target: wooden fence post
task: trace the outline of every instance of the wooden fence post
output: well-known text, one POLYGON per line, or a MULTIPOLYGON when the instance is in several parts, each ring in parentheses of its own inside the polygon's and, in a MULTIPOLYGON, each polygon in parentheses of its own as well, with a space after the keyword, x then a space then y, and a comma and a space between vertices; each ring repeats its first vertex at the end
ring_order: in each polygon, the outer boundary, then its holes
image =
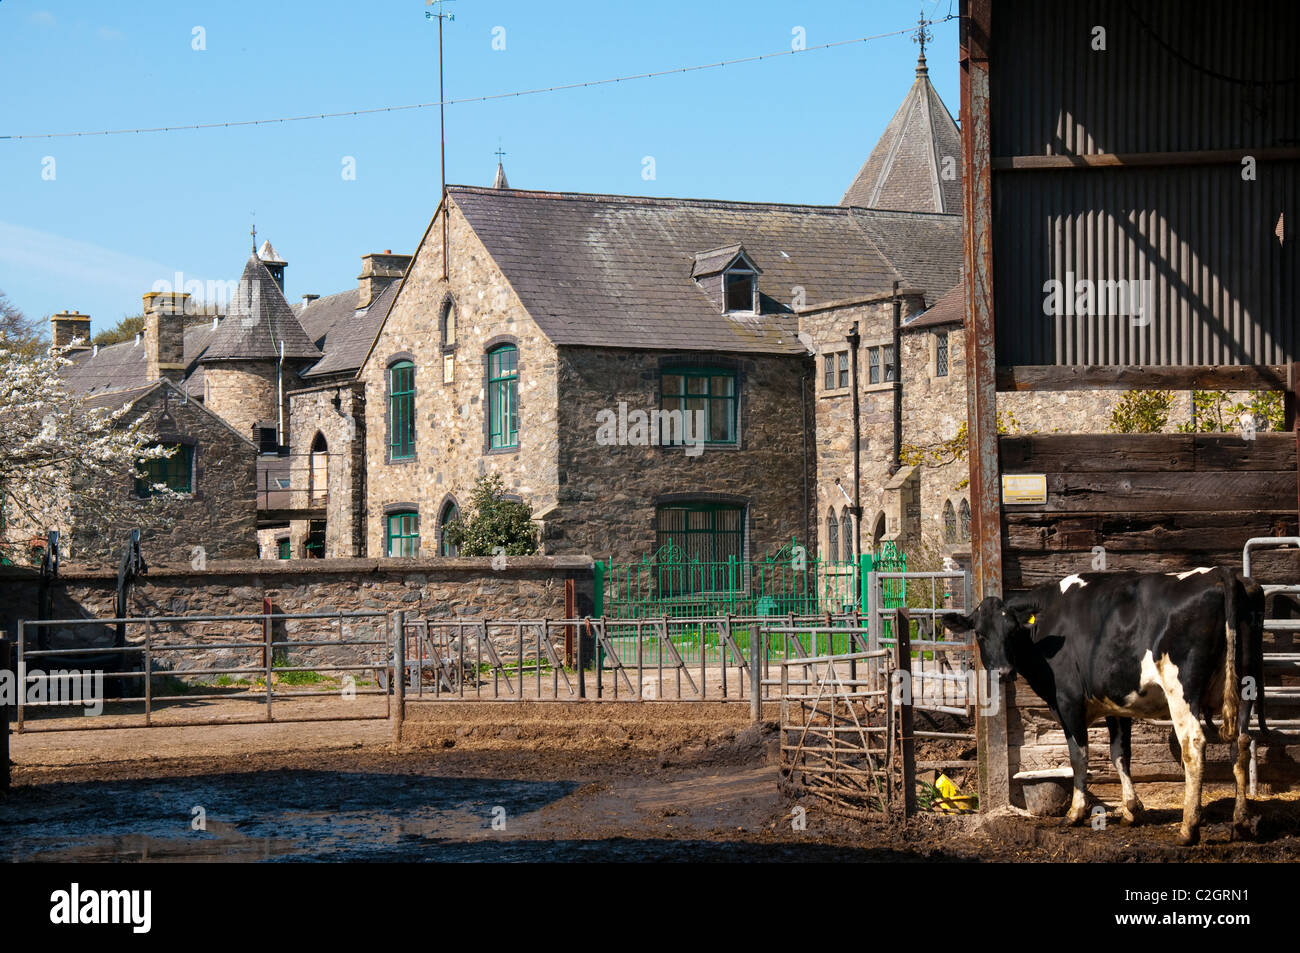
POLYGON ((900 707, 900 734, 905 818, 916 814, 916 775, 915 744, 913 722, 914 685, 912 679, 910 652, 910 616, 907 608, 897 608, 895 615, 895 630, 897 665, 902 691, 902 703, 900 707))
POLYGON ((752 721, 756 724, 761 721, 762 711, 762 677, 761 666, 763 647, 763 629, 759 624, 750 623, 750 693, 751 715, 752 721))

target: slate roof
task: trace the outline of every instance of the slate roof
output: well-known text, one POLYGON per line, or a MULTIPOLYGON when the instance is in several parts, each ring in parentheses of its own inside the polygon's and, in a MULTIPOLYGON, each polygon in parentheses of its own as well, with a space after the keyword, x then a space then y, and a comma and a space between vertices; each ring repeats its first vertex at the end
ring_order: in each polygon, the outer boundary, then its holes
MULTIPOLYGON (((656 349, 726 350, 803 353, 790 303, 795 287, 803 288, 806 305, 866 297, 891 290, 894 281, 924 289, 923 277, 946 282, 960 267, 961 243, 958 216, 934 216, 904 223, 909 234, 925 238, 926 248, 901 255, 902 240, 880 242, 871 235, 884 232, 890 222, 873 222, 878 213, 842 207, 540 192, 449 186, 449 192, 540 328, 557 344, 656 349), (691 277, 697 254, 740 243, 759 268, 763 315, 746 317, 725 314, 691 277)), ((933 294, 948 290, 955 278, 933 294)))
POLYGON ((958 282, 949 292, 941 297, 938 302, 927 310, 917 315, 903 326, 904 331, 917 330, 955 324, 963 324, 965 317, 965 287, 963 282, 958 282))
MULTIPOLYGON (((323 359, 302 374, 304 378, 319 378, 335 374, 352 373, 359 369, 374 342, 394 300, 401 282, 395 279, 372 302, 366 311, 360 315, 350 312, 346 321, 340 320, 331 327, 325 339, 323 359)), ((355 290, 330 297, 344 297, 350 294, 355 301, 359 293, 355 290)), ((304 311, 304 323, 311 321, 310 304, 304 311)), ((311 304, 319 304, 327 299, 323 298, 311 304)))
MULTIPOLYGON (((73 355, 74 365, 64 369, 63 376, 65 385, 71 393, 87 395, 140 387, 150 383, 146 378, 146 350, 143 340, 138 344, 132 339, 121 343, 100 347, 96 354, 91 349, 73 355)), ((183 358, 187 368, 185 390, 192 396, 203 397, 203 368, 198 363, 214 334, 211 321, 207 321, 184 329, 183 358)))
POLYGON ((228 313, 210 342, 201 361, 278 359, 282 341, 286 360, 319 360, 321 352, 308 336, 286 300, 280 288, 257 255, 251 254, 229 305, 228 313))
POLYGON ((923 53, 918 62, 915 81, 868 158, 841 200, 841 205, 906 211, 960 214, 962 207, 962 191, 958 174, 961 167, 961 138, 956 124, 928 78, 928 72, 923 53), (954 174, 951 179, 940 178, 945 157, 951 157, 954 174))
POLYGON ((350 324, 356 312, 359 299, 359 288, 353 287, 345 291, 318 298, 305 305, 300 302, 294 303, 291 307, 307 335, 324 354, 336 341, 342 339, 335 334, 350 324), (337 336, 331 340, 331 335, 337 336))
POLYGON ((926 304, 932 305, 960 280, 962 256, 961 216, 957 215, 900 212, 875 209, 853 209, 853 218, 884 256, 902 276, 904 288, 924 290, 926 304))

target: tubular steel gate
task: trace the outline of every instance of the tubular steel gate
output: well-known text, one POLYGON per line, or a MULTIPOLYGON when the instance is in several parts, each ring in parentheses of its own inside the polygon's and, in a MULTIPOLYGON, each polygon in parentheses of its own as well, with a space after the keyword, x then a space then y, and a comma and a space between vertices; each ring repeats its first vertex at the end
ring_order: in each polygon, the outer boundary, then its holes
MULTIPOLYGON (((1273 645, 1264 651, 1263 664, 1265 675, 1293 676, 1300 671, 1300 649, 1294 643, 1295 633, 1300 632, 1300 618, 1264 618, 1265 633, 1273 633, 1273 645)), ((1292 709, 1288 718, 1269 717, 1268 732, 1275 737, 1293 738, 1300 734, 1300 720, 1293 712, 1300 703, 1300 690, 1293 683, 1257 686, 1261 705, 1266 701, 1275 716, 1278 707, 1292 709)), ((1261 537, 1248 540, 1243 549, 1242 566, 1244 576, 1251 577, 1253 551, 1274 547, 1300 547, 1300 537, 1261 537)), ((1267 597, 1273 596, 1274 615, 1278 605, 1276 596, 1300 597, 1300 584, 1262 585, 1267 597)), ((1249 793, 1254 797, 1257 789, 1258 764, 1256 738, 1252 735, 1250 744, 1249 779, 1249 793)))
MULTIPOLYGON (((387 612, 160 616, 18 621, 16 730, 54 731, 153 726, 155 709, 175 703, 250 701, 264 704, 264 721, 315 721, 389 718, 389 712, 366 714, 353 711, 341 716, 274 714, 274 703, 296 699, 387 694, 380 684, 391 644, 387 612), (31 710, 67 706, 76 681, 91 676, 99 677, 99 703, 128 709, 111 714, 143 717, 137 724, 78 719, 69 724, 30 728, 31 710), (48 648, 48 630, 117 627, 144 626, 144 633, 124 645, 48 648), (178 633, 179 626, 216 624, 259 625, 258 636, 246 639, 197 639, 178 633), (332 622, 337 629, 335 638, 290 638, 285 630, 289 624, 332 622), (380 620, 377 638, 347 637, 344 623, 358 624, 358 620, 380 620), (323 655, 307 664, 294 664, 293 656, 311 650, 323 655), (220 662, 210 667, 187 664, 203 654, 220 662), (375 687, 352 673, 374 672, 375 687), (333 660, 328 655, 371 658, 356 662, 333 660), (344 673, 341 681, 321 676, 322 672, 344 673), (293 686, 324 684, 331 687, 302 690, 293 686), (234 662, 220 663, 229 656, 234 662)), ((217 717, 198 720, 165 719, 168 727, 251 723, 249 719, 217 717)), ((374 623, 360 622, 362 628, 375 629, 374 623)), ((84 708, 85 697, 73 703, 84 708)))

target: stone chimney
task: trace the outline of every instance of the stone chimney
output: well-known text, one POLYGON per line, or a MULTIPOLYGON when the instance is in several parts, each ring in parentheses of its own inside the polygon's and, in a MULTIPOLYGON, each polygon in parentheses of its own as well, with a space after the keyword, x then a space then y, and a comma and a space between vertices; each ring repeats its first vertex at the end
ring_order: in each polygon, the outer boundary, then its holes
POLYGON ((411 260, 411 255, 394 254, 388 249, 381 253, 372 253, 362 256, 363 268, 359 277, 359 295, 358 308, 365 309, 392 283, 402 277, 411 260))
POLYGON ((51 339, 53 348, 67 348, 74 351, 90 349, 90 316, 75 311, 69 312, 64 311, 51 316, 51 339), (72 347, 72 342, 80 338, 80 343, 72 347))
POLYGON ((184 348, 185 319, 189 294, 174 292, 151 292, 143 295, 144 327, 143 337, 146 348, 146 380, 153 381, 164 377, 179 383, 185 375, 184 348))

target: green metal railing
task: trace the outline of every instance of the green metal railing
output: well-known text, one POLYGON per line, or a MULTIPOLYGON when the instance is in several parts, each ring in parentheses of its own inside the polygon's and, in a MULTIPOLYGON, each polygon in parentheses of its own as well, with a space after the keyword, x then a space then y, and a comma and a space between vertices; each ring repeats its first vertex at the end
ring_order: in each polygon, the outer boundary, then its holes
MULTIPOLYGON (((905 572, 906 558, 887 543, 881 554, 864 554, 856 561, 823 560, 811 556, 794 540, 777 552, 752 560, 707 560, 685 552, 670 539, 653 555, 632 564, 598 560, 595 565, 595 616, 611 619, 674 619, 668 636, 686 661, 699 660, 702 651, 708 659, 723 659, 724 649, 718 645, 715 631, 707 625, 693 626, 682 620, 712 618, 728 615, 747 620, 791 616, 801 619, 866 615, 868 603, 867 574, 874 571, 905 572)), ((890 580, 884 585, 883 602, 886 608, 906 605, 905 580, 890 580)), ((817 651, 824 654, 852 651, 847 637, 823 637, 817 651)), ((750 626, 742 622, 732 633, 736 643, 747 650, 750 626)), ((634 635, 618 651, 636 652, 634 635)), ((770 652, 784 656, 784 647, 773 643, 770 652)))

